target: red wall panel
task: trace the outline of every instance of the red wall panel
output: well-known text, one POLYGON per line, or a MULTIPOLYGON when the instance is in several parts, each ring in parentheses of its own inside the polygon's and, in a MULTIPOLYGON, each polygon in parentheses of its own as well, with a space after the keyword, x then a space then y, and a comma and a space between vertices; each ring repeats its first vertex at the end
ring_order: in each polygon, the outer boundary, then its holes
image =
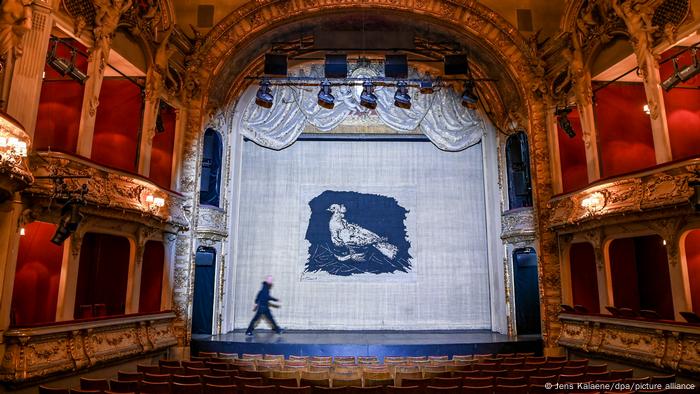
POLYGON ((162 281, 165 256, 163 242, 149 241, 145 245, 143 259, 140 290, 139 307, 139 312, 144 313, 160 311, 161 299, 162 281))
POLYGON ((104 79, 99 99, 100 104, 96 116, 91 159, 96 162, 107 166, 133 173, 137 172, 136 159, 139 131, 141 126, 143 100, 141 94, 140 88, 128 80, 121 78, 104 79))
POLYGON ((614 306, 629 308, 639 310, 639 292, 636 265, 636 254, 634 238, 625 238, 613 240, 609 246, 609 256, 612 288, 613 290, 614 306))
MULTIPOLYGON (((669 134, 673 158, 678 159, 686 158, 700 155, 700 117, 700 90, 696 88, 700 85, 700 75, 678 85, 667 93, 664 91, 664 99, 667 117, 669 134), (690 90, 686 87, 695 87, 690 90)), ((662 81, 671 76, 673 72, 673 63, 669 61, 660 65, 660 72, 662 81)), ((678 57, 680 70, 692 63, 691 52, 687 51, 678 57)), ((663 58, 670 58, 678 50, 674 49, 664 54, 663 58)))
POLYGON ((666 246, 663 243, 663 239, 657 235, 651 235, 642 237, 635 237, 635 244, 637 259, 637 273, 640 292, 640 309, 646 309, 653 310, 659 313, 662 318, 674 320, 674 312, 666 246))
POLYGON ((56 311, 63 252, 63 246, 58 246, 50 242, 56 228, 54 224, 39 222, 34 222, 25 226, 26 234, 20 238, 12 299, 12 307, 16 325, 23 325, 41 323, 54 322, 56 311))
POLYGON ((690 290, 693 310, 696 314, 700 314, 700 229, 697 229, 690 232, 685 239, 685 252, 690 290))
POLYGON ((80 305, 105 304, 109 315, 124 314, 130 257, 130 243, 126 238, 107 234, 85 233, 81 246, 75 305, 75 317, 79 318, 80 305))
POLYGON ((600 311, 598 294, 597 271, 594 251, 593 246, 589 243, 575 243, 571 245, 570 252, 571 279, 573 294, 573 304, 585 306, 591 313, 597 313, 600 311))
POLYGON ((610 177, 647 168, 656 165, 655 153, 650 118, 642 109, 646 102, 646 97, 642 84, 626 83, 615 83, 595 92, 595 109, 602 177, 610 177))
POLYGON ((558 125, 558 136, 560 161, 562 176, 563 192, 570 192, 585 187, 588 183, 587 167, 584 143, 582 137, 582 132, 580 118, 577 109, 574 108, 568 117, 572 126, 576 133, 574 138, 568 137, 558 125))
POLYGON ((166 105, 159 111, 163 122, 164 132, 156 134, 153 139, 152 152, 149 177, 153 182, 162 187, 167 189, 171 189, 171 177, 173 153, 175 138, 175 129, 176 115, 175 110, 171 107, 166 105))

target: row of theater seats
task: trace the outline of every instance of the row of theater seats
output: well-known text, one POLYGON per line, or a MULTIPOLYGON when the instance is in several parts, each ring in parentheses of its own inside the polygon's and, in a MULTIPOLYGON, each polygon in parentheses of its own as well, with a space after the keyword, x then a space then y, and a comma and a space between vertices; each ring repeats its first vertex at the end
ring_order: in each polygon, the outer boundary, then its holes
MULTIPOLYGON (((80 379, 80 389, 50 389, 42 386, 39 393, 83 393, 224 394, 324 393, 330 391, 349 393, 405 393, 409 394, 426 393, 436 394, 505 393, 608 392, 600 388, 610 387, 610 392, 634 392, 626 389, 662 387, 675 381, 674 375, 633 377, 633 370, 608 370, 606 364, 590 364, 587 359, 569 360, 563 357, 537 357, 529 355, 494 355, 443 357, 384 360, 385 364, 358 364, 349 362, 350 357, 331 359, 326 357, 318 358, 304 357, 285 359, 278 355, 245 355, 241 358, 212 353, 186 361, 160 360, 158 365, 137 365, 137 371, 120 371, 115 379, 80 379), (596 390, 585 390, 580 384, 597 383, 596 390)), ((662 390, 639 392, 667 392, 662 390)))

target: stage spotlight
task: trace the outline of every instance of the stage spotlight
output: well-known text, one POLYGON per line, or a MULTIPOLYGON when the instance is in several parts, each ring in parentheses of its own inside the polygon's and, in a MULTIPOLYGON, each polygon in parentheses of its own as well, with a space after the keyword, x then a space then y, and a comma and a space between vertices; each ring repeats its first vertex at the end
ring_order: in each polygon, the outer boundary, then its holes
POLYGON ((674 73, 670 77, 663 81, 661 85, 664 91, 668 92, 679 83, 681 82, 681 78, 679 74, 677 59, 673 58, 672 60, 674 69, 674 73))
POLYGON ((406 81, 401 81, 397 83, 397 90, 394 97, 395 101, 394 103, 397 107, 406 109, 410 109, 411 105, 411 99, 408 93, 408 85, 406 81))
POLYGON ((699 61, 697 55, 697 48, 692 50, 693 59, 693 63, 677 73, 679 77, 683 82, 687 81, 700 73, 700 66, 699 61))
POLYGON ((433 82, 430 78, 426 78, 426 79, 420 81, 419 86, 421 95, 422 94, 430 94, 434 93, 434 86, 433 82))
POLYGON ((700 212, 700 180, 696 180, 698 181, 693 181, 689 182, 689 186, 693 188, 694 189, 694 193, 692 197, 691 196, 691 201, 694 207, 695 211, 700 212))
POLYGON ((331 93, 331 84, 328 79, 324 79, 321 83, 321 89, 318 94, 318 104, 322 107, 329 109, 332 109, 334 106, 334 97, 331 93))
POLYGON ((72 48, 71 53, 71 61, 68 72, 71 77, 81 84, 84 84, 88 76, 77 67, 76 61, 77 53, 77 49, 72 48))
POLYGON ((363 84, 363 89, 360 96, 360 104, 365 107, 369 109, 375 109, 377 105, 377 98, 373 91, 374 87, 371 81, 365 81, 363 84))
POLYGON ((271 108, 274 98, 271 91, 269 79, 264 78, 260 83, 260 86, 256 94, 256 101, 255 99, 256 104, 262 107, 267 108, 271 108))
POLYGON ((568 137, 573 138, 575 137, 576 133, 571 124, 568 118, 568 114, 572 111, 570 108, 561 108, 556 110, 555 114, 557 118, 558 125, 564 130, 568 137))
POLYGON ((461 96, 463 105, 466 106, 474 105, 478 102, 479 98, 475 91, 475 84, 473 80, 466 81, 464 86, 464 90, 461 96))
POLYGON ((69 200, 62 209, 62 215, 54 235, 51 240, 51 242, 57 245, 62 245, 65 240, 73 233, 77 230, 79 224, 82 219, 82 216, 79 211, 79 206, 77 202, 69 200))
POLYGON ((48 59, 48 64, 58 72, 62 75, 66 75, 70 71, 72 67, 70 62, 64 58, 58 57, 56 53, 58 44, 58 41, 54 41, 53 46, 49 54, 48 59))

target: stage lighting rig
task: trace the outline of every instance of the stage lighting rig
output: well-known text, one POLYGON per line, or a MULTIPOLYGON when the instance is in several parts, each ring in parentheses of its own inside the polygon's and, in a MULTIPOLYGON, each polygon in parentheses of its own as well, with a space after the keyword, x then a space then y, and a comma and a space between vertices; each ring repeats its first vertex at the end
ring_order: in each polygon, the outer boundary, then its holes
POLYGON ((332 109, 334 106, 334 97, 331 93, 331 83, 326 79, 321 82, 321 89, 318 94, 318 104, 322 107, 329 109, 332 109))
POLYGON ((685 82, 694 77, 700 73, 700 62, 697 55, 697 47, 692 49, 693 62, 691 65, 687 66, 678 73, 678 75, 681 81, 685 82))
POLYGON ((406 109, 410 109, 411 105, 411 98, 408 92, 408 83, 405 81, 399 81, 397 84, 397 90, 394 96, 394 103, 397 107, 406 109))
POLYGON ((377 105, 377 96, 373 92, 374 86, 371 81, 364 81, 363 84, 363 89, 360 96, 360 104, 365 107, 369 109, 375 109, 377 105))
POLYGON ((83 217, 80 211, 80 207, 86 205, 86 201, 85 197, 88 192, 88 185, 84 183, 72 190, 65 181, 67 179, 87 179, 91 176, 77 175, 51 175, 47 176, 37 176, 36 179, 48 179, 53 181, 54 187, 51 200, 62 201, 61 216, 55 232, 50 242, 60 246, 68 237, 76 231, 83 217))
POLYGON ((475 91, 475 84, 473 80, 467 80, 464 85, 464 90, 461 96, 463 106, 467 107, 473 105, 474 105, 478 102, 479 98, 475 91))
POLYGON ((573 138, 577 135, 571 124, 568 118, 568 115, 573 109, 566 107, 556 109, 555 114, 557 118, 557 121, 559 125, 567 135, 568 137, 573 138))
POLYGON ((262 107, 267 108, 271 108, 274 98, 271 91, 269 79, 263 78, 260 83, 260 86, 256 94, 256 104, 262 107))

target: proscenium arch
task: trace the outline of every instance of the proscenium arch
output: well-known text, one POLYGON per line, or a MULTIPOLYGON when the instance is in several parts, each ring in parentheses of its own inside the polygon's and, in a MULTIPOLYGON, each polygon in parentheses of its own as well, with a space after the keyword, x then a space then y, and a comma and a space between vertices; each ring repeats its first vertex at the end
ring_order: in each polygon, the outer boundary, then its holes
MULTIPOLYGON (((197 78, 201 92, 191 100, 188 122, 188 141, 197 141, 209 116, 231 110, 246 85, 243 79, 250 71, 260 67, 260 54, 235 59, 253 41, 288 24, 316 18, 339 11, 392 12, 415 16, 428 23, 443 27, 460 37, 469 37, 480 44, 498 62, 500 74, 505 78, 511 78, 519 100, 518 105, 504 109, 527 130, 530 149, 534 207, 536 211, 535 222, 538 237, 539 275, 543 340, 546 354, 557 354, 562 351, 556 344, 560 328, 557 313, 561 299, 560 274, 556 238, 547 227, 548 218, 546 205, 552 196, 551 174, 546 127, 546 109, 551 107, 546 98, 534 89, 543 78, 535 72, 538 63, 530 47, 514 27, 493 11, 474 1, 469 1, 465 4, 457 4, 444 0, 290 0, 248 2, 229 15, 210 31, 194 56, 194 63, 198 68, 197 78), (230 70, 232 60, 240 61, 239 68, 230 79, 222 78, 230 70), (215 85, 231 87, 223 96, 212 95, 215 85)), ((193 183, 186 183, 188 189, 193 188, 193 183)))

